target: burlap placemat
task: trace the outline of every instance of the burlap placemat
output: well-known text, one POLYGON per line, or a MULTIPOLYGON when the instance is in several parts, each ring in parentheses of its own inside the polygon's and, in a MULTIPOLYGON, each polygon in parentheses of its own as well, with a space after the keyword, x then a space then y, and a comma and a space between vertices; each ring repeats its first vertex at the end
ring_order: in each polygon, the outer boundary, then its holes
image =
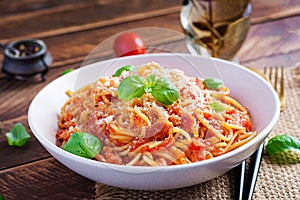
MULTIPOLYGON (((143 191, 127 190, 113 187, 98 183, 96 185, 96 200, 139 199, 220 199, 234 199, 235 195, 235 190, 239 190, 235 186, 235 174, 233 170, 224 175, 207 182, 193 186, 181 189, 161 191, 143 191)), ((264 154, 254 194, 252 199, 300 199, 300 164, 285 165, 275 164, 271 162, 267 154, 264 154)), ((279 121, 267 139, 268 140, 272 137, 278 134, 288 134, 296 137, 300 140, 300 106, 299 102, 300 92, 300 67, 296 68, 285 70, 286 85, 285 83, 286 99, 286 106, 280 117, 279 121)))
MULTIPOLYGON (((257 183, 255 192, 253 198, 256 199, 300 199, 300 164, 283 165, 277 164, 272 163, 267 155, 265 154, 262 161, 259 175, 257 183)), ((278 134, 288 134, 296 137, 300 140, 300 71, 300 67, 291 69, 287 69, 285 74, 286 80, 285 88, 286 94, 286 106, 283 112, 282 112, 279 120, 275 127, 267 139, 267 140, 274 136, 278 134)))

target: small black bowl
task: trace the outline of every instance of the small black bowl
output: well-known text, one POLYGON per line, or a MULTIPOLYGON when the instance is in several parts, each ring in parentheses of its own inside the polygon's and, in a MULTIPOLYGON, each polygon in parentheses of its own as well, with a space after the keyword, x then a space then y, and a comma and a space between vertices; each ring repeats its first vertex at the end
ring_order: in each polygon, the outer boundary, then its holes
POLYGON ((45 75, 48 71, 49 66, 52 62, 51 54, 47 50, 47 46, 43 41, 36 39, 29 39, 23 40, 13 42, 8 44, 6 49, 4 51, 4 57, 2 69, 3 73, 7 74, 8 79, 15 78, 19 79, 23 79, 27 77, 33 76, 37 74, 41 74, 42 81, 46 80, 45 79, 45 75), (11 51, 11 47, 19 51, 18 53, 11 51))

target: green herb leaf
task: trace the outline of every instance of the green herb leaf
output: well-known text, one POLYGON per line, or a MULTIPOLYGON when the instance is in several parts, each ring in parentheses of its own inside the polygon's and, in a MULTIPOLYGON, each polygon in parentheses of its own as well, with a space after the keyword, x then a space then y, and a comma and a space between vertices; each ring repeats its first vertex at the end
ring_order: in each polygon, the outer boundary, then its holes
POLYGON ((130 76, 128 77, 127 77, 120 83, 117 91, 118 97, 119 99, 124 100, 131 100, 132 98, 144 96, 142 95, 145 93, 144 88, 144 79, 138 76, 130 76))
POLYGON ((142 97, 145 92, 150 93, 151 93, 154 98, 159 102, 165 105, 170 105, 177 101, 180 96, 180 94, 177 88, 172 85, 171 84, 167 79, 163 78, 156 79, 154 73, 146 78, 146 80, 138 76, 130 76, 125 78, 120 84, 117 91, 118 95, 118 98, 124 100, 129 100, 136 97, 142 97))
POLYGON ((220 80, 213 78, 208 78, 204 80, 204 85, 209 89, 217 89, 223 86, 223 82, 220 80))
POLYGON ((73 69, 68 69, 64 70, 61 74, 61 76, 71 72, 75 70, 73 69))
POLYGON ((155 86, 156 82, 155 74, 153 74, 147 77, 145 82, 144 85, 144 90, 149 93, 151 92, 153 87, 155 86))
POLYGON ((121 75, 123 71, 127 71, 135 73, 135 67, 131 65, 128 65, 124 66, 120 68, 116 71, 114 75, 111 76, 116 77, 117 77, 121 75))
POLYGON ((266 146, 266 150, 267 152, 270 156, 272 161, 274 161, 278 163, 289 164, 296 163, 300 163, 300 143, 298 139, 286 134, 282 134, 284 135, 278 135, 274 137, 269 140, 266 146))
POLYGON ((95 136, 85 132, 75 132, 77 133, 73 133, 69 139, 64 145, 62 148, 67 151, 76 155, 87 158, 93 158, 101 151, 103 146, 100 140, 96 137, 95 136))
POLYGON ((156 84, 155 85, 152 89, 151 93, 156 100, 161 103, 165 105, 170 105, 177 101, 179 99, 180 95, 180 94, 177 88, 172 85, 171 84, 167 79, 163 78, 160 78, 156 80, 156 84))
POLYGON ((0 196, 0 200, 4 200, 4 198, 1 194, 0 196))
POLYGON ((281 135, 278 135, 270 139, 267 144, 266 147, 267 152, 271 155, 276 153, 291 149, 298 150, 300 150, 300 141, 295 138, 289 135, 285 134, 281 135))
POLYGON ((210 102, 210 107, 216 112, 218 113, 224 111, 224 109, 220 103, 218 102, 212 102, 211 104, 210 102))
POLYGON ((6 133, 7 140, 9 145, 11 146, 15 146, 22 147, 27 141, 30 137, 30 136, 27 131, 25 127, 20 123, 16 123, 8 133, 6 133))

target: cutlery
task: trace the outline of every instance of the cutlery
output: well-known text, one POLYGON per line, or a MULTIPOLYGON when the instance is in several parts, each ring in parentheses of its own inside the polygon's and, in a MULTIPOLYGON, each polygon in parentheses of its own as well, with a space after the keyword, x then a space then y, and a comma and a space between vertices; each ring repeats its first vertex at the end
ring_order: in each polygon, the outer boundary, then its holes
MULTIPOLYGON (((240 175, 236 185, 239 189, 237 192, 237 200, 251 200, 252 198, 256 183, 262 158, 264 147, 264 142, 259 147, 250 157, 249 169, 246 169, 246 165, 247 159, 245 160, 239 165, 235 168, 240 175)), ((274 67, 276 68, 268 67, 264 67, 263 73, 258 70, 254 68, 249 68, 267 80, 273 87, 276 91, 279 97, 280 103, 280 109, 282 112, 285 106, 284 87, 284 67, 274 67)))

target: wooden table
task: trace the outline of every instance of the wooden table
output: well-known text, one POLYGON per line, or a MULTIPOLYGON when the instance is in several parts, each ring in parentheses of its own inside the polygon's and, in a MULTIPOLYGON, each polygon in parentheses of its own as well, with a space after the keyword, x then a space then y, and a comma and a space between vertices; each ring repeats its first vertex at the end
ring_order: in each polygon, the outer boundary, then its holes
MULTIPOLYGON (((39 91, 51 81, 57 78, 66 69, 79 67, 83 60, 96 45, 113 35, 133 28, 150 27, 160 27, 182 32, 179 21, 179 13, 181 6, 181 0, 166 1, 162 0, 88 0, 84 1, 76 0, 21 0, 17 1, 4 0, 0 2, 0 42, 5 43, 20 39, 37 38, 44 41, 53 57, 53 62, 44 82, 28 80, 23 81, 15 80, 8 81, 3 73, 0 73, 0 119, 2 131, 0 135, 0 193, 6 199, 93 199, 95 195, 95 183, 69 170, 49 155, 32 134, 27 124, 27 113, 30 102, 39 91), (16 122, 21 122, 27 129, 32 137, 22 148, 8 146, 5 135, 16 122)), ((252 24, 247 38, 237 57, 243 65, 257 67, 268 66, 294 66, 298 64, 300 56, 300 0, 287 0, 283 1, 273 0, 264 1, 253 0, 253 7, 252 24)), ((154 41, 150 33, 145 40, 159 45, 166 44, 176 44, 176 42, 182 42, 182 38, 164 38, 154 41)), ((100 56, 100 60, 115 56, 109 51, 100 56)), ((4 57, 0 54, 0 63, 4 57)))

